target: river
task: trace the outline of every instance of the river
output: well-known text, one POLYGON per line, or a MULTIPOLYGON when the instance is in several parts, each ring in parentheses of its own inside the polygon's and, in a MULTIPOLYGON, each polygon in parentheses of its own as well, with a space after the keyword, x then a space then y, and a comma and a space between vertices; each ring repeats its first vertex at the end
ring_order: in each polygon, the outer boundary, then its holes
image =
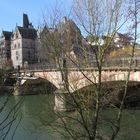
MULTIPOLYGON (((12 140, 60 140, 62 139, 60 135, 54 132, 53 131, 49 125, 50 124, 55 120, 55 116, 53 112, 54 106, 54 96, 52 95, 29 95, 27 96, 10 96, 7 103, 5 108, 0 114, 0 119, 1 123, 2 121, 11 109, 21 98, 23 99, 23 103, 21 105, 18 109, 18 118, 14 122, 9 133, 8 134, 5 138, 7 140, 11 140, 12 134, 14 139, 12 140), (20 122, 14 135, 13 134, 15 128, 18 123, 20 119, 20 115, 22 117, 20 122)), ((122 128, 117 140, 139 140, 140 138, 140 110, 125 110, 124 113, 123 119, 123 123, 121 124, 122 128)), ((108 115, 112 115, 113 114, 111 110, 107 110, 104 114, 108 115)), ((0 105, 2 105, 2 101, 6 100, 6 96, 1 96, 0 98, 1 102, 0 105)), ((0 139, 2 139, 2 135, 3 131, 0 131, 0 139)), ((7 121, 11 119, 11 115, 7 120, 7 121)))
MULTIPOLYGON (((14 136, 13 140, 57 140, 59 139, 57 134, 52 134, 52 133, 49 126, 47 125, 54 121, 54 117, 55 117, 53 113, 54 103, 54 99, 53 95, 31 95, 29 96, 10 96, 9 99, 8 103, 5 108, 5 109, 0 115, 1 118, 0 121, 2 121, 4 117, 5 118, 15 104, 18 103, 21 98, 23 98, 23 103, 21 103, 21 106, 18 111, 18 117, 14 123, 13 122, 13 126, 6 138, 6 140, 10 140, 13 133, 13 130, 16 126, 20 119, 19 115, 20 116, 22 116, 21 122, 20 123, 18 127, 14 136)), ((8 119, 7 122, 12 118, 12 114, 8 119)), ((5 97, 0 97, 4 100, 6 100, 5 97)), ((2 135, 2 131, 0 131, 1 133, 0 135, 2 135)))

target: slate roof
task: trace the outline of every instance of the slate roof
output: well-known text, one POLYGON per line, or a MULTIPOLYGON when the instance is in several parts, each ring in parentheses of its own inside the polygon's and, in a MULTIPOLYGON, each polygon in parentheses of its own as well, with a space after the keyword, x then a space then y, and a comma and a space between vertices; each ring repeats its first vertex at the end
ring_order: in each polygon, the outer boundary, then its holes
POLYGON ((36 39, 37 37, 37 31, 33 28, 26 28, 18 26, 17 27, 18 29, 22 37, 22 38, 29 39, 36 39))
POLYGON ((5 38, 5 40, 10 40, 11 38, 12 32, 6 31, 2 31, 2 33, 5 38))

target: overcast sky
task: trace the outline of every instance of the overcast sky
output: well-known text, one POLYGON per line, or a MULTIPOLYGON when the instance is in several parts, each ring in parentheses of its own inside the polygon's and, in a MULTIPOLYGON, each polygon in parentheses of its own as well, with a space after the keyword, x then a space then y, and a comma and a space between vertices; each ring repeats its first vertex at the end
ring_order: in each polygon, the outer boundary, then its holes
MULTIPOLYGON (((23 13, 29 14, 28 15, 29 19, 32 24, 36 27, 40 25, 42 21, 42 16, 44 13, 49 15, 50 8, 51 9, 53 9, 57 4, 56 0, 1 0, 0 3, 0 31, 5 30, 10 31, 14 30, 16 25, 22 26, 22 17, 23 13)), ((70 6, 71 2, 71 0, 58 0, 60 5, 64 8, 65 7, 67 10, 70 6), (64 6, 63 6, 61 5, 62 3, 66 5, 64 6)))

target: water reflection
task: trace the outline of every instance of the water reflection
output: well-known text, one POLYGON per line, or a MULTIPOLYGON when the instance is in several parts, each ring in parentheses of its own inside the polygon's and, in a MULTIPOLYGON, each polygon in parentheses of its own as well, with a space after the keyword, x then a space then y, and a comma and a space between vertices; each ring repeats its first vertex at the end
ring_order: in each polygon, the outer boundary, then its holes
MULTIPOLYGON (((31 96, 10 96, 9 98, 9 102, 6 107, 6 111, 5 113, 1 114, 4 118, 6 116, 6 112, 7 113, 11 110, 11 108, 14 104, 18 103, 21 98, 24 98, 24 102, 23 102, 18 114, 22 114, 22 119, 20 124, 18 127, 13 139, 16 140, 38 140, 57 140, 58 136, 57 138, 56 134, 52 134, 50 127, 47 126, 55 120, 54 111, 53 113, 54 105, 54 96, 52 95, 33 95, 31 96)), ((9 140, 13 132, 11 130, 9 134, 6 139, 7 140, 9 140)), ((16 120, 14 125, 16 125, 18 121, 21 118, 19 118, 16 120)))
MULTIPOLYGON (((8 98, 8 102, 6 106, 6 107, 0 114, 0 123, 4 119, 13 107, 16 104, 23 100, 23 102, 20 108, 19 108, 17 112, 18 114, 18 118, 14 122, 12 126, 12 128, 9 134, 7 135, 6 140, 11 140, 11 137, 19 121, 21 116, 22 116, 21 122, 16 131, 15 135, 13 136, 13 140, 62 140, 62 139, 59 134, 55 133, 52 129, 54 127, 50 127, 51 124, 55 124, 55 120, 57 119, 57 122, 61 123, 61 120, 56 117, 59 117, 54 114, 54 105, 55 105, 54 101, 54 96, 55 95, 52 94, 48 95, 40 95, 20 96, 4 96, 0 97, 0 107, 8 98)), ((122 126, 121 130, 117 139, 120 140, 124 140, 125 138, 132 140, 132 139, 139 140, 140 134, 138 133, 140 130, 139 115, 140 117, 140 110, 125 110, 123 116, 122 126)), ((77 118, 77 112, 66 112, 66 115, 64 112, 64 118, 66 122, 72 129, 77 130, 82 130, 75 122, 69 119, 69 117, 73 117, 77 118), (68 116, 67 118, 65 117, 68 116)), ((111 110, 107 109, 102 112, 102 116, 100 117, 106 118, 111 117, 112 119, 114 112, 114 110, 110 109, 111 110)), ((8 118, 6 122, 12 119, 13 115, 11 113, 8 118)), ((2 135, 2 131, 0 131, 0 136, 2 135)), ((104 127, 103 120, 102 122, 102 126, 104 127)), ((106 125, 106 121, 105 124, 105 128, 107 128, 106 125)), ((60 127, 57 128, 60 130, 60 127)))

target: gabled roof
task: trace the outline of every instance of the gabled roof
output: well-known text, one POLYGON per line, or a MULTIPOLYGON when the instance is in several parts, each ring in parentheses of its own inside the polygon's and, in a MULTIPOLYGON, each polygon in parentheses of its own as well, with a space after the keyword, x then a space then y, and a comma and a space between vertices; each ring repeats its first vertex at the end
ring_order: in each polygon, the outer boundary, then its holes
POLYGON ((58 32, 62 32, 68 30, 75 31, 73 30, 77 31, 76 30, 80 32, 80 30, 76 24, 73 20, 69 19, 66 17, 64 17, 64 20, 57 25, 58 32))
POLYGON ((5 40, 10 40, 11 38, 12 32, 6 31, 2 31, 2 34, 5 38, 5 40))
POLYGON ((30 39, 35 39, 37 36, 37 31, 33 28, 26 28, 18 26, 17 25, 17 30, 18 28, 20 35, 23 37, 21 38, 30 39))
POLYGON ((117 31, 118 36, 123 39, 132 40, 134 39, 128 34, 125 34, 119 33, 117 31))

